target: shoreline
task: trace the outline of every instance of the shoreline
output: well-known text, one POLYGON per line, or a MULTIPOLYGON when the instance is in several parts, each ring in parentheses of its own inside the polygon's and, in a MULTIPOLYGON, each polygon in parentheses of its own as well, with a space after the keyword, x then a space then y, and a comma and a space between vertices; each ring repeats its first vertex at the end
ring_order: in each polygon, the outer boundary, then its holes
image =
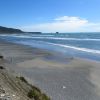
POLYGON ((50 52, 46 50, 28 47, 28 46, 11 43, 8 43, 3 41, 1 42, 0 43, 0 53, 4 56, 6 61, 7 61, 6 66, 11 69, 26 77, 28 81, 38 87, 43 91, 49 96, 51 97, 51 100, 94 100, 100 100, 100 78, 99 80, 100 73, 99 75, 100 71, 99 65, 100 67, 100 62, 85 59, 69 57, 64 56, 59 53, 54 52, 50 52), (11 65, 13 66, 8 66, 11 65))

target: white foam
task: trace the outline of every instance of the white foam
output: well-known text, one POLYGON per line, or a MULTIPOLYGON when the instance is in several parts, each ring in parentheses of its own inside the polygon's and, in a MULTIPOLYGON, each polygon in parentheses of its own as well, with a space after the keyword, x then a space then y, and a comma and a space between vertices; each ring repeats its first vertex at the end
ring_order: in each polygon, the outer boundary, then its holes
MULTIPOLYGON (((51 44, 56 46, 64 47, 64 48, 70 48, 70 49, 79 50, 79 51, 89 52, 89 53, 100 54, 100 50, 95 50, 96 49, 80 48, 81 47, 69 46, 69 45, 63 45, 63 44, 55 44, 55 43, 45 42, 45 43, 51 44)), ((22 34, 21 36, 12 36, 12 37, 21 37, 21 38, 43 38, 43 39, 58 39, 58 40, 61 40, 61 39, 64 40, 65 39, 65 40, 87 40, 87 41, 100 41, 100 39, 77 39, 78 38, 30 37, 30 36, 23 36, 22 34)), ((3 36, 7 36, 7 35, 3 35, 3 36)), ((42 40, 41 42, 43 42, 42 40)), ((8 36, 9 36, 9 35, 8 36)), ((39 41, 38 41, 39 42, 39 41)))
POLYGON ((51 37, 55 35, 31 35, 34 36, 39 37, 37 36, 42 37, 49 37, 50 36, 51 37))
POLYGON ((100 39, 95 39, 85 38, 81 39, 77 38, 65 38, 53 37, 38 37, 26 36, 15 36, 15 37, 28 38, 41 39, 49 39, 53 40, 51 39, 56 40, 67 40, 80 41, 100 41, 100 39))
POLYGON ((48 35, 43 36, 43 35, 37 36, 37 35, 34 35, 34 36, 26 36, 26 35, 0 35, 1 36, 19 37, 19 38, 34 38, 34 39, 51 39, 51 40, 73 40, 73 41, 100 41, 100 39, 82 38, 82 39, 79 39, 79 38, 60 38, 60 37, 52 37, 52 35, 50 37, 47 37, 48 35), (42 37, 41 37, 42 36, 42 37))
POLYGON ((61 40, 68 40, 81 41, 100 41, 100 39, 94 39, 86 38, 82 39, 76 38, 64 38, 52 37, 31 37, 31 38, 44 39, 48 39, 61 40))
MULTIPOLYGON (((44 42, 44 41, 36 41, 37 43, 39 43, 40 45, 45 43, 45 44, 50 44, 50 45, 59 46, 59 47, 70 48, 70 49, 78 50, 78 51, 83 51, 83 52, 93 53, 93 54, 100 54, 100 50, 88 49, 88 48, 80 48, 81 47, 69 46, 69 45, 63 45, 63 44, 55 44, 56 43, 44 42)), ((24 42, 26 44, 28 45, 29 43, 26 43, 24 42)), ((34 40, 35 41, 35 40, 34 40)))
POLYGON ((80 48, 78 47, 65 45, 52 43, 47 42, 48 44, 52 44, 53 45, 62 47, 67 48, 68 48, 81 51, 87 52, 91 53, 100 54, 100 50, 97 50, 85 48, 80 48))

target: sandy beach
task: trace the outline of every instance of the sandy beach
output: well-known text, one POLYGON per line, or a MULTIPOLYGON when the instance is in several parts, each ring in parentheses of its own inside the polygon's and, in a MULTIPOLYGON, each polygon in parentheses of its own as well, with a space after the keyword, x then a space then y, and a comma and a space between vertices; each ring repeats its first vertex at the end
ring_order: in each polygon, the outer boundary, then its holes
POLYGON ((37 86, 49 96, 51 97, 51 100, 100 100, 100 62, 93 61, 79 58, 68 57, 56 52, 50 52, 45 50, 41 50, 36 48, 33 48, 26 46, 10 43, 2 41, 0 41, 0 54, 2 54, 4 56, 5 62, 4 64, 13 71, 17 74, 20 74, 26 77, 28 81, 36 86, 37 86))

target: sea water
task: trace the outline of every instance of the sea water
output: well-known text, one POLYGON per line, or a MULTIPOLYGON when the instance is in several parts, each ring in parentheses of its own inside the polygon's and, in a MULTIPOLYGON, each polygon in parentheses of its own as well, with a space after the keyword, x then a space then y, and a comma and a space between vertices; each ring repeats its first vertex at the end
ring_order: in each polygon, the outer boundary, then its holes
POLYGON ((75 57, 80 57, 89 59, 96 60, 100 61, 100 33, 95 33, 96 32, 92 33, 58 33, 60 34, 52 33, 47 33, 37 34, 27 33, 19 34, 21 33, 17 34, 10 35, 4 34, 6 35, 2 34, 1 33, 0 38, 10 42, 22 44, 32 46, 30 47, 35 47, 44 49, 52 51, 60 52, 65 55, 75 57))

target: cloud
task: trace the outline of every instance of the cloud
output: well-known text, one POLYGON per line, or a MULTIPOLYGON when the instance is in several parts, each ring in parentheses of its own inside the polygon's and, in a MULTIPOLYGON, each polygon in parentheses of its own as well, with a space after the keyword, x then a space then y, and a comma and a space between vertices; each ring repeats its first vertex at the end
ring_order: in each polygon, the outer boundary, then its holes
POLYGON ((88 21, 86 20, 80 19, 79 17, 75 17, 63 16, 64 17, 59 17, 54 20, 61 21, 70 21, 68 22, 73 21, 88 21))
POLYGON ((78 32, 82 31, 80 32, 93 31, 100 31, 100 23, 96 23, 90 22, 86 19, 81 18, 77 17, 72 17, 74 16, 70 17, 72 16, 61 16, 63 17, 59 17, 54 19, 53 20, 52 22, 44 23, 36 24, 22 27, 23 30, 28 31, 34 31, 49 32, 58 32, 56 31, 61 32, 78 32))

